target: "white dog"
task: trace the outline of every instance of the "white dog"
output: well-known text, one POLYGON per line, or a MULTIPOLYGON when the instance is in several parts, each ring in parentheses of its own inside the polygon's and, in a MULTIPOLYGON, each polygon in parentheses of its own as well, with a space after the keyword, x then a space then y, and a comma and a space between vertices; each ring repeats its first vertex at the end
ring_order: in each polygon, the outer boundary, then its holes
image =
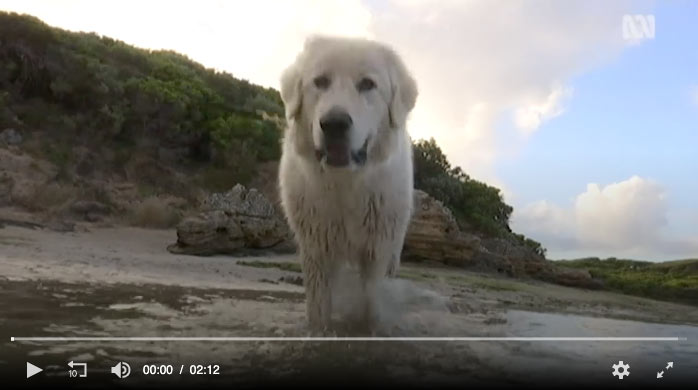
POLYGON ((375 325, 376 313, 374 296, 377 282, 387 275, 394 276, 399 265, 401 252, 413 205, 413 174, 411 141, 405 129, 406 117, 415 105, 418 92, 416 84, 399 57, 392 49, 372 41, 357 39, 316 36, 308 39, 296 60, 281 76, 281 89, 288 125, 284 138, 279 177, 282 206, 299 246, 305 283, 308 321, 312 330, 321 331, 329 329, 332 309, 332 285, 342 264, 358 268, 361 284, 357 289, 365 309, 362 314, 370 329, 375 325))

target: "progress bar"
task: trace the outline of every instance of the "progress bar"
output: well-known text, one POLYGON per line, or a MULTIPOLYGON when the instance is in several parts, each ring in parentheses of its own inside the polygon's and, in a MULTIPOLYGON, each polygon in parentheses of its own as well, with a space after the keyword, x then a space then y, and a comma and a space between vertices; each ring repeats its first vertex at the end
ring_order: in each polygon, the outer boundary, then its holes
POLYGON ((24 341, 43 342, 60 342, 83 341, 108 342, 113 341, 216 341, 239 342, 333 342, 356 341, 389 342, 458 342, 491 341, 565 341, 573 342, 578 341, 596 342, 617 341, 686 341, 686 337, 11 337, 12 342, 24 341))

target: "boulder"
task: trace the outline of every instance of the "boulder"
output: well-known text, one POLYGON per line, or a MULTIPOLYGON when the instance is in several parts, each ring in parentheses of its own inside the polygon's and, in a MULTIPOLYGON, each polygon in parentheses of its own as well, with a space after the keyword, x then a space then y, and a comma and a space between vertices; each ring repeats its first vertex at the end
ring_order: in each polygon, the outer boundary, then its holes
POLYGON ((277 213, 272 204, 260 193, 254 189, 247 189, 239 184, 228 192, 213 194, 203 201, 198 215, 184 219, 177 227, 177 242, 168 247, 169 252, 205 256, 218 254, 242 255, 262 251, 285 253, 295 250, 290 231, 283 217, 277 213))
POLYGON ((225 193, 213 193, 202 202, 201 209, 202 212, 220 210, 236 214, 246 215, 264 218, 272 218, 277 217, 277 213, 272 204, 266 197, 254 188, 248 190, 242 184, 238 184, 229 191, 225 193))
POLYGON ((454 265, 464 265, 468 263, 479 246, 479 240, 477 236, 461 232, 450 210, 437 200, 420 190, 414 190, 414 213, 408 229, 403 250, 403 257, 407 260, 429 260, 454 265))

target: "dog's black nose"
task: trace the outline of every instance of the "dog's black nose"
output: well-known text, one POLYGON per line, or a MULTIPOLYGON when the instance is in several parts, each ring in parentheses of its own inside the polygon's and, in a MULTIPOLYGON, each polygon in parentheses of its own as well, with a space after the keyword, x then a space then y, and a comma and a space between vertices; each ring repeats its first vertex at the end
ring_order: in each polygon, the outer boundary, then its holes
POLYGON ((335 107, 326 113, 320 120, 320 126, 326 137, 335 139, 344 137, 351 126, 353 122, 351 117, 347 112, 342 109, 335 107))

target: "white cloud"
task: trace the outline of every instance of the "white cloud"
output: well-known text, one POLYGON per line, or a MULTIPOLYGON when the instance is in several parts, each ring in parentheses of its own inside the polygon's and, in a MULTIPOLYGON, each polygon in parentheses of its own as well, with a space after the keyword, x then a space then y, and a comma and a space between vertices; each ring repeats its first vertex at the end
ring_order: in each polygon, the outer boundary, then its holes
POLYGON ((549 95, 542 100, 528 102, 524 106, 517 109, 515 113, 515 123, 524 135, 529 135, 539 128, 542 123, 560 115, 564 112, 563 100, 571 98, 572 92, 572 88, 558 85, 552 89, 549 95))
POLYGON ((537 202, 515 211, 512 222, 514 228, 541 241, 547 246, 552 257, 564 257, 569 254, 603 256, 634 256, 664 258, 675 256, 695 256, 698 251, 698 237, 670 240, 664 235, 667 224, 667 196, 664 189, 657 183, 648 179, 634 176, 626 180, 604 186, 594 183, 588 184, 585 192, 578 195, 571 206, 566 208, 543 201, 537 202))
POLYGON ((178 51, 207 66, 230 72, 237 76, 262 85, 278 88, 280 73, 294 58, 307 35, 317 32, 349 36, 372 37, 369 29, 371 14, 360 0, 333 1, 313 0, 255 0, 200 0, 195 2, 176 0, 133 0, 111 1, 76 0, 0 0, 0 9, 31 14, 51 25, 71 30, 94 32, 112 37, 140 47, 178 51))
POLYGON ((587 184, 587 190, 576 198, 575 205, 575 215, 579 238, 582 242, 601 247, 619 249, 644 245, 657 239, 661 230, 666 224, 666 208, 664 191, 656 182, 634 176, 627 180, 617 183, 610 184, 602 188, 597 183, 587 184))
POLYGON ((512 220, 513 224, 519 225, 523 224, 526 228, 526 233, 537 239, 543 239, 546 237, 565 237, 569 239, 573 238, 571 234, 574 227, 573 222, 574 215, 571 210, 566 210, 561 207, 543 200, 527 205, 519 210, 515 210, 512 220))
POLYGON ((698 106, 698 84, 691 89, 690 96, 691 100, 694 105, 698 106))
POLYGON ((485 1, 457 1, 412 0, 391 2, 389 9, 374 14, 371 27, 376 37, 393 45, 405 58, 419 84, 420 96, 409 125, 411 133, 417 138, 433 136, 453 162, 475 177, 494 184, 498 182, 494 164, 503 156, 522 147, 528 136, 548 121, 563 113, 571 94, 570 80, 576 75, 611 59, 626 47, 621 34, 622 15, 627 11, 627 2, 485 1), (511 126, 515 126, 523 137, 502 136, 494 127, 513 114, 511 126))

